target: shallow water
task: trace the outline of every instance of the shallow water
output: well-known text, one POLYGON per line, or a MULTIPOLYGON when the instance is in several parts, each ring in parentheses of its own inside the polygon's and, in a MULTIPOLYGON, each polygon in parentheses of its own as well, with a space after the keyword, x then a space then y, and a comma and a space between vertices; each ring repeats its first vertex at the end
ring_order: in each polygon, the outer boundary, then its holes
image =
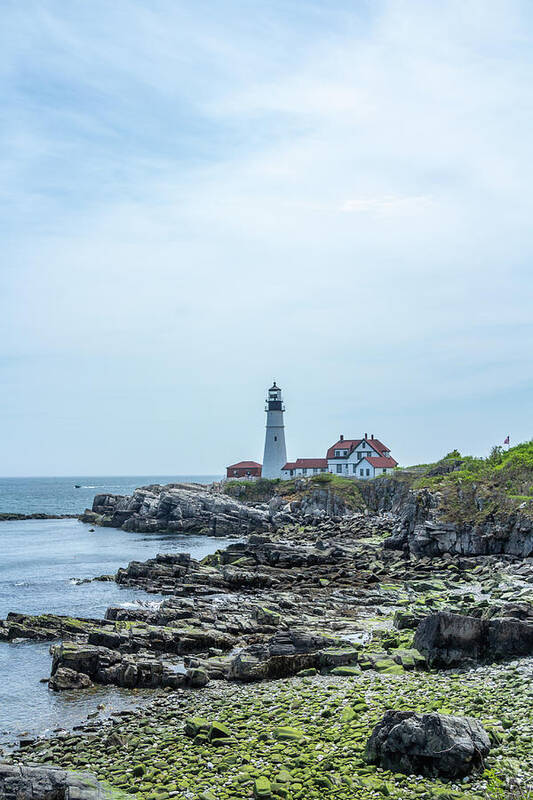
MULTIPOLYGON (((161 552, 190 552, 193 557, 200 558, 228 544, 229 540, 190 535, 130 533, 115 529, 97 527, 91 532, 91 526, 72 519, 59 520, 33 520, 0 522, 0 618, 4 618, 10 610, 35 614, 49 612, 78 616, 101 617, 109 605, 149 604, 161 601, 161 597, 118 585, 113 582, 94 582, 77 585, 76 579, 115 573, 118 568, 133 560, 145 560, 161 552)), ((12 742, 15 737, 24 733, 41 734, 60 726, 66 728, 78 724, 101 702, 116 710, 134 703, 134 696, 128 691, 101 688, 85 692, 53 693, 39 680, 50 675, 49 643, 20 642, 10 644, 0 643, 0 743, 12 742)))

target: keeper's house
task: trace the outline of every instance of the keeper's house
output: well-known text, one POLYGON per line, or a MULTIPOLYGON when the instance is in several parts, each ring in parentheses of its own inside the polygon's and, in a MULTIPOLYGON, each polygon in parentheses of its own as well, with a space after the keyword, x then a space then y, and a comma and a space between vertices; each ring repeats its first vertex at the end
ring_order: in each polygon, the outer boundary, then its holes
POLYGON ((289 462, 284 465, 281 472, 282 478, 287 479, 298 476, 308 476, 324 472, 360 479, 368 479, 391 472, 397 465, 397 461, 391 457, 389 448, 371 434, 370 439, 365 432, 364 438, 358 439, 345 439, 342 434, 339 440, 328 449, 325 459, 298 459, 294 462, 289 462))
POLYGON ((227 479, 238 478, 257 478, 261 477, 262 466, 260 463, 253 461, 242 461, 227 467, 227 479))

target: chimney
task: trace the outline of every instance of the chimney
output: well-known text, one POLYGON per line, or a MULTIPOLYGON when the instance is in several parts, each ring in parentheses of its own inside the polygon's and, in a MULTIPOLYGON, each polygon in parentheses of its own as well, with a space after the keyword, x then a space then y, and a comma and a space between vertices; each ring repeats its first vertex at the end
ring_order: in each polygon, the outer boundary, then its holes
POLYGON ((341 433, 340 437, 340 441, 343 441, 344 439, 344 437, 341 433))
POLYGON ((368 435, 365 431, 364 439, 365 438, 366 441, 368 437, 368 435))
POLYGON ((372 433, 371 435, 371 439, 373 440, 374 439, 374 435, 372 433))

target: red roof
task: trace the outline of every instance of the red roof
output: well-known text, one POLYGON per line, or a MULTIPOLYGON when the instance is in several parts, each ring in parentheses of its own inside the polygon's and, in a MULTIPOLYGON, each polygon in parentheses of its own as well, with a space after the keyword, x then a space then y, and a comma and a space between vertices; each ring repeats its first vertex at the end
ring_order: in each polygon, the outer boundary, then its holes
POLYGON ((254 461, 242 461, 235 464, 229 465, 226 469, 247 468, 253 468, 262 467, 261 464, 254 461))
POLYGON ((348 455, 363 441, 362 439, 352 440, 343 439, 339 441, 328 449, 326 458, 331 459, 335 458, 334 451, 337 450, 348 450, 348 455))
POLYGON ((365 458, 373 467, 378 468, 393 468, 397 466, 398 462, 391 457, 385 457, 381 456, 377 457, 373 456, 370 456, 365 458))
POLYGON ((300 458, 293 462, 287 462, 282 469, 287 470, 303 468, 320 468, 324 469, 327 468, 327 459, 323 458, 300 458))
POLYGON ((348 457, 358 445, 364 442, 370 445, 376 452, 381 454, 385 451, 386 453, 390 449, 377 439, 368 438, 362 439, 351 440, 347 439, 340 440, 328 449, 327 454, 327 459, 342 458, 348 457), (347 456, 334 456, 334 450, 348 450, 347 456))

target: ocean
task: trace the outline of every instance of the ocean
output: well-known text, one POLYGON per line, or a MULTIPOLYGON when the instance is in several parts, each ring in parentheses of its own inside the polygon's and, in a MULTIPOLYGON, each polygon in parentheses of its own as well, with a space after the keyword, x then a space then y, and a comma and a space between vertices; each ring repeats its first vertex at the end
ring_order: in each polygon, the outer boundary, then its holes
MULTIPOLYGON (((109 582, 77 583, 77 579, 113 573, 132 560, 145 560, 161 552, 190 552, 193 557, 200 558, 228 544, 228 540, 193 535, 129 533, 116 529, 92 527, 75 519, 0 521, 0 618, 13 611, 35 614, 49 612, 79 616, 101 617, 109 605, 143 605, 158 602, 163 598, 109 582)), ((51 662, 48 643, 0 643, 0 746, 10 747, 23 735, 46 735, 58 728, 70 729, 80 724, 101 704, 106 705, 101 716, 135 705, 139 700, 128 691, 102 687, 80 692, 53 693, 40 679, 49 677, 51 662)), ((91 506, 94 495, 101 492, 128 494, 136 487, 153 483, 184 482, 210 482, 218 476, 140 476, 136 477, 48 478, 0 479, 0 512, 66 514, 78 513, 91 506)))
POLYGON ((87 507, 91 507, 94 496, 101 493, 121 494, 129 495, 138 487, 153 484, 162 484, 186 482, 195 482, 207 484, 220 479, 221 475, 205 476, 188 476, 90 476, 8 478, 0 478, 0 514, 5 512, 29 514, 36 513, 59 514, 79 514, 87 507))

